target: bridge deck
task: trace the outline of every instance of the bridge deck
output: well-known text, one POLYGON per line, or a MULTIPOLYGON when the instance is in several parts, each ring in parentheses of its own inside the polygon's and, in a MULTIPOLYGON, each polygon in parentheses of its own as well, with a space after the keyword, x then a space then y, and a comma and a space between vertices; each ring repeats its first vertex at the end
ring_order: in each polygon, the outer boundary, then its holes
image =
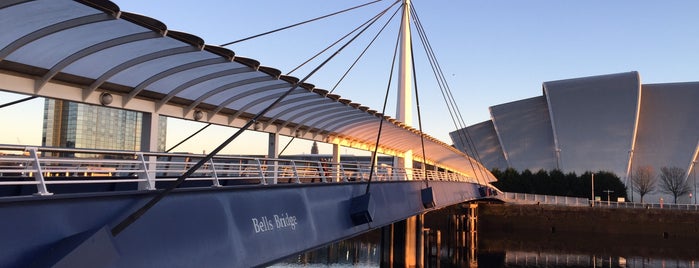
MULTIPOLYGON (((421 192, 428 182, 433 191, 436 209, 481 197, 477 180, 442 172, 408 171, 384 167, 376 169, 370 192, 373 206, 369 207, 373 218, 370 223, 355 225, 350 216, 351 199, 365 193, 369 167, 359 163, 343 163, 335 166, 320 162, 225 157, 215 158, 209 167, 199 172, 187 187, 175 190, 138 220, 117 236, 106 236, 89 248, 99 265, 112 264, 118 267, 133 267, 218 266, 249 267, 273 262, 290 255, 350 237, 427 211, 421 201, 421 192)), ((29 148, 26 155, 5 155, 1 157, 0 188, 6 195, 0 198, 0 237, 13 242, 0 249, 0 267, 8 267, 62 263, 90 265, 90 259, 81 259, 78 263, 63 259, 73 246, 72 242, 103 228, 109 229, 150 200, 158 191, 143 187, 152 184, 156 189, 166 186, 199 156, 169 155, 142 155, 120 160, 104 159, 105 154, 126 153, 101 151, 102 158, 48 157, 39 153, 58 149, 44 148, 29 148)), ((88 151, 75 150, 71 153, 88 153, 88 151)))

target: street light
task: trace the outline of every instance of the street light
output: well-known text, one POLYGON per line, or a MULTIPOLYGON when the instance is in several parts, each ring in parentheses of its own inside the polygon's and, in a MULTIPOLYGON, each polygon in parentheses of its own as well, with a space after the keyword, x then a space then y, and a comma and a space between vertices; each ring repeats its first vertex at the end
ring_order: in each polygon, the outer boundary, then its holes
POLYGON ((608 207, 610 204, 610 193, 612 193, 615 191, 611 190, 604 190, 603 192, 607 193, 608 197, 608 207))

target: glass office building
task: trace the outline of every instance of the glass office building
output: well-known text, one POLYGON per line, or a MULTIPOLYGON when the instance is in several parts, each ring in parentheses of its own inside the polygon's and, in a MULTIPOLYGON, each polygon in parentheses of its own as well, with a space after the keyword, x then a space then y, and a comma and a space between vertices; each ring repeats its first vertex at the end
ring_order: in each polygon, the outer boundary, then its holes
MULTIPOLYGON (((54 99, 45 99, 42 140, 42 146, 74 148, 118 150, 139 151, 141 148, 142 114, 138 112, 84 104, 54 99)), ((167 122, 166 118, 161 116, 159 120, 158 151, 165 151, 165 145, 167 122)))

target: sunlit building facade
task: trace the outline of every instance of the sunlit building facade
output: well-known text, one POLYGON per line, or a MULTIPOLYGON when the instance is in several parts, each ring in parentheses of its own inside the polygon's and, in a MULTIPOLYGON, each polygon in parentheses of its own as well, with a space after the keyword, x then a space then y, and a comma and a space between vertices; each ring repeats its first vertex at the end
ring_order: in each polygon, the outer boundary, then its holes
MULTIPOLYGON (((45 99, 42 140, 42 146, 50 146, 54 147, 137 151, 141 150, 142 124, 142 114, 138 112, 84 104, 54 99, 45 99)), ((165 147, 167 120, 163 117, 159 117, 158 150, 165 151, 165 147)))
MULTIPOLYGON (((696 188, 694 165, 697 160, 699 142, 699 82, 656 84, 642 84, 638 71, 545 82, 543 84, 543 95, 490 107, 491 119, 450 133, 456 147, 472 156, 477 156, 487 168, 530 170, 534 171, 558 169, 564 172, 608 171, 616 174, 625 182, 631 197, 632 175, 639 166, 651 167, 657 175, 662 167, 678 167, 685 171, 685 178, 694 193, 696 188)), ((660 194, 646 196, 647 200, 658 202, 660 194)), ((684 195, 683 202, 695 202, 684 195)))

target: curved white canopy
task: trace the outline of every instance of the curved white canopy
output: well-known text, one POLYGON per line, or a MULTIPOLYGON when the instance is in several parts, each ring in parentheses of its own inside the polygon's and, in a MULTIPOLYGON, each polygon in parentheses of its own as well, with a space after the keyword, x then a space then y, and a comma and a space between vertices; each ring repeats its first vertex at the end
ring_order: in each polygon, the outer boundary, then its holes
MULTIPOLYGON (((80 1, 58 0, 43 0, 33 1, 12 0, 0 2, 0 88, 9 91, 100 105, 99 96, 102 92, 109 92, 115 97, 111 107, 154 113, 192 120, 195 115, 205 115, 199 120, 240 128, 251 118, 275 101, 279 96, 299 82, 298 78, 282 75, 279 70, 262 66, 255 60, 236 56, 232 51, 218 46, 206 45, 202 39, 190 34, 170 30, 162 23, 152 18, 121 11, 114 3, 103 0, 80 1)), ((255 125, 255 130, 276 133, 370 150, 375 144, 380 118, 385 118, 378 152, 400 156, 409 149, 414 152, 417 161, 421 158, 420 132, 375 111, 308 84, 303 83, 267 114, 255 125)), ((423 134, 428 162, 463 174, 475 174, 471 165, 482 166, 451 146, 432 137, 423 134)), ((489 181, 493 179, 489 172, 478 171, 478 177, 486 173, 489 181)))

